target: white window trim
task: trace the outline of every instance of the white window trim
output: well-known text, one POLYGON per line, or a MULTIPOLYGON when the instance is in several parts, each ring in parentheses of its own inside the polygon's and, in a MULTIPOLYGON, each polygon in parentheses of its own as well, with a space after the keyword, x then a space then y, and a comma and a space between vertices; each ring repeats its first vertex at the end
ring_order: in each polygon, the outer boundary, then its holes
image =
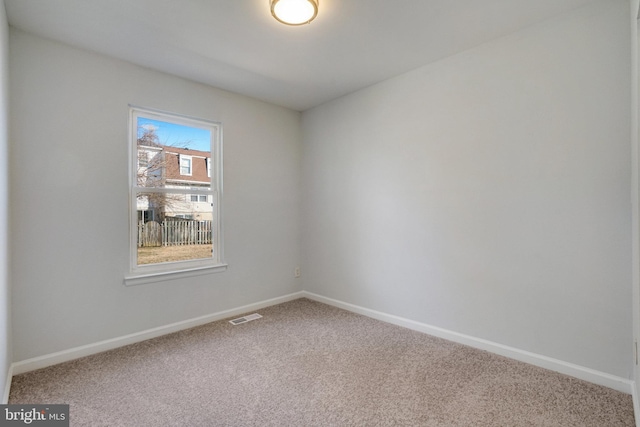
POLYGON ((222 127, 220 123, 129 105, 129 157, 130 219, 130 268, 124 279, 124 284, 128 286, 171 280, 224 271, 228 268, 224 260, 224 239, 222 213, 223 198, 222 193, 223 186, 222 167, 223 154, 222 139, 222 127), (146 191, 150 189, 137 186, 137 123, 140 116, 156 120, 176 123, 188 126, 201 127, 205 124, 207 128, 211 130, 212 139, 211 156, 213 164, 218 166, 212 168, 211 187, 198 191, 191 188, 187 189, 175 188, 154 188, 153 192, 159 192, 189 194, 205 194, 213 199, 213 213, 216 223, 217 237, 213 243, 214 256, 211 258, 142 265, 137 265, 137 222, 136 195, 138 191, 146 191))
POLYGON ((227 268, 227 264, 221 264, 217 265, 214 265, 195 268, 176 270, 144 274, 130 275, 125 276, 124 283, 127 286, 133 286, 164 281, 173 280, 209 274, 225 271, 227 268))

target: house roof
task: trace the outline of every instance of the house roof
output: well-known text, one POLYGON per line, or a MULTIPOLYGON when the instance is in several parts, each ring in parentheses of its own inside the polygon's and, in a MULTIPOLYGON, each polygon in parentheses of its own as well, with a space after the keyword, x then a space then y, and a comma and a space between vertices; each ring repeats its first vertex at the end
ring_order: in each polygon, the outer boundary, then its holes
POLYGON ((163 145, 165 146, 161 146, 164 151, 168 153, 180 154, 193 156, 197 156, 206 158, 211 157, 211 152, 207 151, 203 151, 186 148, 181 148, 173 146, 169 146, 163 145))
POLYGON ((181 148, 166 146, 162 146, 165 153, 165 160, 166 164, 165 177, 168 181, 181 182, 190 183, 188 182, 199 183, 210 183, 210 178, 208 175, 208 163, 212 153, 205 151, 193 150, 185 148, 181 148), (191 175, 184 175, 180 173, 180 159, 183 155, 191 158, 191 175))

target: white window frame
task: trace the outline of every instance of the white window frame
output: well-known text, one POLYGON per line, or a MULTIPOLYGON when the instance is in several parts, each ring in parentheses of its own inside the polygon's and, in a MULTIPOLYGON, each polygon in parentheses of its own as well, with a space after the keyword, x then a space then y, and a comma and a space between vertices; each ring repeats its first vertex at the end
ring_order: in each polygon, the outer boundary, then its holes
POLYGON ((129 105, 129 165, 130 247, 130 268, 124 279, 124 284, 128 286, 182 278, 222 271, 226 270, 227 265, 224 261, 222 219, 222 191, 223 187, 222 178, 223 153, 222 146, 222 127, 221 123, 156 110, 138 107, 129 105), (208 200, 212 200, 214 223, 213 256, 210 258, 141 265, 137 265, 137 196, 138 192, 146 192, 183 194, 187 197, 193 193, 206 194, 208 200), (137 138, 137 124, 140 117, 194 127, 204 128, 211 131, 211 166, 210 188, 196 191, 192 188, 139 187, 137 180, 138 155, 137 138))

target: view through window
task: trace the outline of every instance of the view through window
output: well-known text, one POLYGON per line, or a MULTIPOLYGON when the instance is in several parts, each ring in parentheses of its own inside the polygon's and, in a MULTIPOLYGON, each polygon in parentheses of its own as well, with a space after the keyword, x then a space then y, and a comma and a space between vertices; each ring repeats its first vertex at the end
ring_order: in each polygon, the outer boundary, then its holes
POLYGON ((132 222, 131 231, 132 253, 132 270, 152 269, 173 270, 220 263, 220 201, 221 167, 220 126, 216 123, 146 110, 132 108, 131 122, 132 134, 132 171, 131 188, 132 222))

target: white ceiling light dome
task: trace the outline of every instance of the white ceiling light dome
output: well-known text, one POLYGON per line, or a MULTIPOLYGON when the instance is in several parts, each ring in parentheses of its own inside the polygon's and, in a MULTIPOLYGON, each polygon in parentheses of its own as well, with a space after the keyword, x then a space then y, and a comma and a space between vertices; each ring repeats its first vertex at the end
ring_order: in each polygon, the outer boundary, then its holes
POLYGON ((275 19, 282 23, 289 25, 301 25, 310 23, 318 15, 318 4, 319 0, 270 0, 270 4, 271 12, 275 19))

